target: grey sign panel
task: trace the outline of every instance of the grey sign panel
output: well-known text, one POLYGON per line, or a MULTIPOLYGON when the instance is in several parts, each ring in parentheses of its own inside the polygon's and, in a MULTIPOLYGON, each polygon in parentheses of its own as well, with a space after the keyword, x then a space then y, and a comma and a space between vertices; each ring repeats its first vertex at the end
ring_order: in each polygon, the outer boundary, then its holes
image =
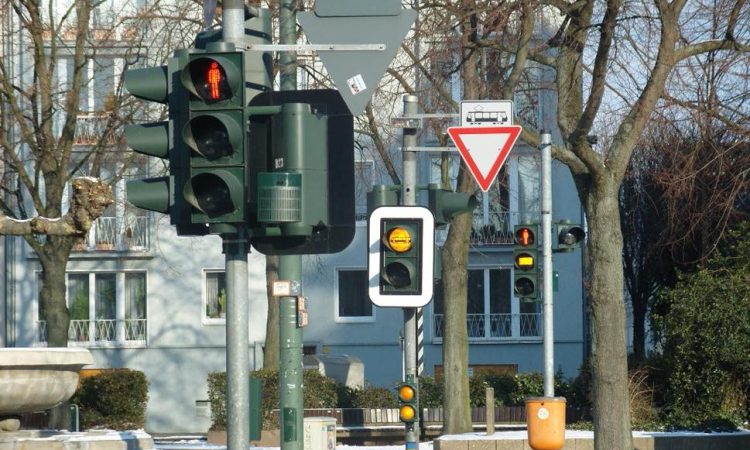
POLYGON ((297 14, 298 21, 311 44, 385 44, 385 50, 319 51, 321 60, 353 116, 361 114, 370 100, 386 69, 395 56, 400 45, 416 18, 417 12, 413 10, 401 10, 398 15, 320 16, 315 12, 301 12, 297 14))
POLYGON ((397 15, 401 13, 401 0, 317 0, 314 9, 316 15, 321 16, 372 16, 397 15))

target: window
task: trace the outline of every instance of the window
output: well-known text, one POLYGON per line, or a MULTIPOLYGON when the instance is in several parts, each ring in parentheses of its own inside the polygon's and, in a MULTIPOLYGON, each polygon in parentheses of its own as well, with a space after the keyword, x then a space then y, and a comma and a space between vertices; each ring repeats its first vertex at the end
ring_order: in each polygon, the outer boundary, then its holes
POLYGON ((214 270, 206 270, 204 273, 204 323, 217 322, 224 323, 225 319, 227 294, 226 289, 226 276, 224 271, 214 270))
MULTIPOLYGON (((68 332, 69 344, 88 346, 145 346, 147 325, 146 304, 146 272, 100 272, 98 273, 67 273, 66 299, 70 317, 70 323, 68 332)), ((46 324, 43 311, 40 306, 39 337, 40 342, 46 342, 46 324)))
POLYGON ((336 278, 335 285, 337 290, 336 297, 336 320, 340 322, 370 322, 374 321, 374 314, 373 307, 368 295, 368 274, 366 269, 340 269, 336 271, 336 278))
MULTIPOLYGON (((497 340, 522 337, 529 338, 537 338, 541 336, 541 312, 537 303, 522 303, 512 295, 511 280, 512 270, 503 268, 484 268, 482 269, 470 269, 468 273, 467 294, 467 329, 469 339, 473 341, 488 340, 497 340)), ((433 306, 433 330, 435 338, 441 339, 443 335, 444 317, 444 309, 442 283, 438 283, 436 287, 433 306)))

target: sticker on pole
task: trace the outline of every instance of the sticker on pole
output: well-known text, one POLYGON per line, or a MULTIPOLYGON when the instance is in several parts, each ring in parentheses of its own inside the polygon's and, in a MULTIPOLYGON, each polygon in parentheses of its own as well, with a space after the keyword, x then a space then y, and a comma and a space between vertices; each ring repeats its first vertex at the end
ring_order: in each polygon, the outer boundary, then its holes
POLYGON ((522 131, 522 127, 517 125, 509 125, 507 126, 485 127, 449 127, 447 130, 451 138, 458 149, 461 156, 480 187, 484 192, 488 191, 522 131))

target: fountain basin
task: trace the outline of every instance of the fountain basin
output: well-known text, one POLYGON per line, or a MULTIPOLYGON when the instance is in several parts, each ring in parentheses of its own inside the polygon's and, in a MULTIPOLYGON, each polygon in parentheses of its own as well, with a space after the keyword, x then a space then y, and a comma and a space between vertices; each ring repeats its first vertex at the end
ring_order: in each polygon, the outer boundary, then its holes
POLYGON ((77 348, 0 348, 0 415, 6 415, 47 410, 67 400, 74 394, 77 387, 79 370, 86 365, 93 364, 93 357, 87 349, 77 348))

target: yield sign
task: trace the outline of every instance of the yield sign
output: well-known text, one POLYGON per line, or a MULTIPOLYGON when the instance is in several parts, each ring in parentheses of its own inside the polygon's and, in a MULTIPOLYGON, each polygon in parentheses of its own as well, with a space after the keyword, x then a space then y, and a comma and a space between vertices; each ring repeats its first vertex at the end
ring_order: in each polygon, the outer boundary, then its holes
POLYGON ((522 130, 521 126, 515 125, 487 127, 449 127, 447 131, 458 149, 461 156, 479 185, 483 191, 487 192, 505 161, 522 130))

